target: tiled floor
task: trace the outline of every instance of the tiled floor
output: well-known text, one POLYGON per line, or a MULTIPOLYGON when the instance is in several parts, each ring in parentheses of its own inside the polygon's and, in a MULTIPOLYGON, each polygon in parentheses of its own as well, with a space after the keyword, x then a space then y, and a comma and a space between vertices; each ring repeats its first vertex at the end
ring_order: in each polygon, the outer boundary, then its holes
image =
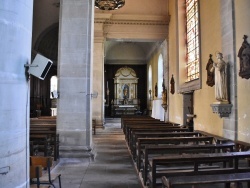
MULTIPOLYGON (((95 154, 93 158, 77 158, 71 159, 65 158, 60 160, 59 164, 52 171, 61 173, 62 188, 142 188, 140 181, 136 172, 125 142, 124 135, 120 127, 120 119, 106 119, 105 129, 100 129, 100 128, 96 130, 96 135, 93 135, 94 149, 94 154, 95 154)), ((56 183, 56 187, 59 187, 57 181, 56 183)))

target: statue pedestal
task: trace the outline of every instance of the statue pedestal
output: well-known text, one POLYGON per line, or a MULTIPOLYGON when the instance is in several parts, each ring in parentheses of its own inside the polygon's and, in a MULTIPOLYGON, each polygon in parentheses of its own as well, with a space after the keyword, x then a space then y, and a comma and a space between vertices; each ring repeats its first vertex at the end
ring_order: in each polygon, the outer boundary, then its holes
POLYGON ((212 108, 213 113, 217 113, 218 114, 220 118, 225 117, 229 117, 229 115, 231 112, 232 104, 217 102, 214 103, 210 105, 212 108))

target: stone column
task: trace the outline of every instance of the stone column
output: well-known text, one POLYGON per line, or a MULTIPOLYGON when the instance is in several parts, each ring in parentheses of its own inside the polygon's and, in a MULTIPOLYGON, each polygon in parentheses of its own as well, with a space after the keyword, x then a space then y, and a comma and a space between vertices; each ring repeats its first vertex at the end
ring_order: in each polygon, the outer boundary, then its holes
POLYGON ((29 80, 26 78, 24 65, 27 63, 31 63, 31 51, 32 29, 33 5, 33 0, 19 1, 7 0, 9 1, 1 1, 0 6, 0 34, 1 38, 0 47, 0 116, 0 188, 29 187, 29 129, 30 123, 29 116, 30 112, 29 103, 29 80))
POLYGON ((99 92, 98 93, 98 97, 94 99, 93 100, 92 106, 94 107, 92 109, 93 117, 91 118, 96 119, 97 125, 103 125, 104 121, 104 104, 105 106, 104 99, 105 94, 104 87, 105 89, 104 78, 104 45, 103 40, 99 40, 95 39, 94 48, 94 52, 93 71, 93 91, 99 92))
POLYGON ((234 140, 237 140, 237 134, 236 136, 237 130, 238 119, 237 108, 238 108, 237 101, 237 81, 236 62, 237 62, 236 58, 236 54, 234 53, 235 45, 235 36, 234 29, 235 25, 234 14, 234 1, 221 0, 221 23, 222 31, 221 35, 222 39, 222 51, 224 59, 224 61, 228 63, 229 70, 230 82, 229 90, 230 96, 230 101, 233 106, 229 118, 224 118, 223 127, 224 137, 234 140))
POLYGON ((92 106, 91 102, 92 84, 92 63, 93 41, 93 21, 94 5, 92 0, 87 1, 83 0, 74 1, 70 0, 60 0, 59 32, 58 63, 58 75, 59 93, 57 117, 57 130, 59 134, 60 144, 59 150, 60 152, 60 157, 85 157, 90 155, 92 143, 92 106))

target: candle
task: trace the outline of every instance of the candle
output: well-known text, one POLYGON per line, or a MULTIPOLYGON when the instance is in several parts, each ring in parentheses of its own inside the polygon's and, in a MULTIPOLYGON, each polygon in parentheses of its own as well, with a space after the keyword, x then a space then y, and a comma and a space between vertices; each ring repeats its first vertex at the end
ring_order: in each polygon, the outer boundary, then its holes
POLYGON ((107 89, 108 87, 108 80, 107 82, 107 89))

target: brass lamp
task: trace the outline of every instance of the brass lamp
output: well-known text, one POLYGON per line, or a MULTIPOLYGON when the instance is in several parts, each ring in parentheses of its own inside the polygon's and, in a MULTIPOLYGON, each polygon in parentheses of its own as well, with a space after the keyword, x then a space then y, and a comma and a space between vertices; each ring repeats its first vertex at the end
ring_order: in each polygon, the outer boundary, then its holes
POLYGON ((125 4, 125 0, 95 0, 95 7, 101 10, 115 10, 120 8, 124 6, 125 4))

